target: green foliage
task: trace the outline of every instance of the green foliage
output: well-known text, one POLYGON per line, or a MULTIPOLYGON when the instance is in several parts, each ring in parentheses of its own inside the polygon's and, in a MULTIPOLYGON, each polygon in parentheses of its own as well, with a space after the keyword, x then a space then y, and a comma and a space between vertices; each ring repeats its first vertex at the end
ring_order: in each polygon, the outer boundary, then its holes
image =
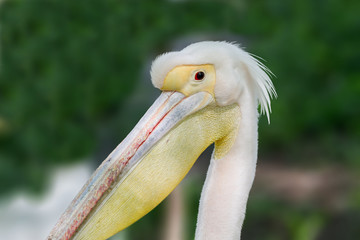
POLYGON ((41 186, 46 168, 56 163, 75 160, 93 154, 99 130, 104 126, 122 134, 126 132, 116 120, 120 118, 123 100, 128 97, 140 75, 140 71, 148 58, 169 49, 169 43, 183 36, 192 35, 212 34, 217 39, 243 39, 249 51, 266 59, 266 63, 276 76, 274 81, 280 99, 273 102, 272 125, 265 127, 265 121, 262 117, 260 136, 262 153, 283 154, 286 159, 304 162, 335 160, 339 159, 351 165, 358 165, 359 148, 357 143, 360 132, 358 121, 360 114, 360 74, 358 70, 360 66, 358 0, 345 4, 339 1, 229 1, 225 4, 218 1, 186 1, 182 2, 160 1, 124 1, 106 0, 102 1, 14 0, 3 2, 0 12, 1 36, 0 113, 0 192, 21 186, 37 188, 41 186))
MULTIPOLYGON (((116 120, 121 108, 121 103, 131 92, 146 58, 155 52, 159 47, 164 48, 169 40, 195 29, 215 30, 215 25, 221 25, 218 18, 211 19, 219 4, 207 4, 203 21, 194 21, 197 16, 197 10, 202 12, 203 3, 194 3, 194 10, 186 4, 173 5, 167 2, 160 5, 136 1, 60 1, 56 0, 46 1, 39 0, 29 1, 16 0, 3 3, 1 10, 1 42, 2 46, 1 59, 0 86, 1 90, 0 117, 4 127, 0 129, 0 160, 0 192, 20 186, 39 188, 44 181, 43 177, 47 167, 55 163, 74 160, 91 154, 94 148, 97 133, 102 126, 108 124, 110 118, 116 120)), ((110 120, 108 128, 118 130, 120 124, 110 120)))
MULTIPOLYGON (((263 42, 261 48, 264 56, 273 56, 277 61, 271 61, 267 64, 277 77, 275 83, 280 96, 279 101, 275 101, 271 127, 263 129, 263 137, 272 139, 271 144, 266 147, 283 147, 286 142, 290 142, 295 151, 299 151, 298 147, 309 141, 311 145, 316 145, 318 153, 310 153, 311 157, 300 153, 300 159, 310 158, 315 154, 314 158, 323 157, 327 159, 339 159, 348 161, 360 155, 344 156, 344 148, 337 149, 336 146, 349 145, 349 150, 354 152, 353 143, 360 134, 360 128, 357 120, 360 115, 360 110, 356 106, 360 103, 359 92, 360 75, 358 70, 360 66, 360 51, 356 46, 360 39, 360 34, 356 30, 360 23, 357 17, 359 3, 344 4, 339 1, 334 1, 306 3, 302 0, 292 6, 288 5, 282 6, 284 12, 292 14, 280 14, 278 21, 274 21, 271 25, 276 27, 270 41, 263 42)), ((275 7, 270 11, 279 11, 275 7)))

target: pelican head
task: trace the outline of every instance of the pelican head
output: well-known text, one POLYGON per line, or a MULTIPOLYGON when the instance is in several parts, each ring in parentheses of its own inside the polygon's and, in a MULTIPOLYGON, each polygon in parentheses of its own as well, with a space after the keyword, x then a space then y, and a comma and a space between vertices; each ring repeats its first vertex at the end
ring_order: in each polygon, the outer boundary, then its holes
POLYGON ((275 95, 275 91, 265 66, 249 54, 236 45, 224 42, 200 42, 188 46, 181 51, 166 53, 156 58, 152 65, 151 76, 153 85, 161 90, 161 94, 130 133, 113 151, 98 168, 72 202, 49 235, 48 239, 106 239, 132 224, 157 206, 180 182, 190 169, 198 157, 210 144, 216 143, 201 196, 196 234, 195 239, 239 239, 248 195, 254 178, 257 155, 257 131, 258 113, 257 108, 260 103, 261 110, 269 119, 271 97, 275 95))

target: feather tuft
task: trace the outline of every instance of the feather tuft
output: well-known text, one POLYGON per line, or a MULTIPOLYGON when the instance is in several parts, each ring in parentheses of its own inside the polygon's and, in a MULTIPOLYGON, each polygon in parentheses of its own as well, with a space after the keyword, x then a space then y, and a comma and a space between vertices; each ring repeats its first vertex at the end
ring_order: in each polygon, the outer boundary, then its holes
POLYGON ((212 64, 215 66, 217 76, 215 90, 215 96, 216 100, 219 105, 227 105, 239 101, 239 97, 241 92, 242 81, 246 81, 242 77, 246 71, 250 74, 250 81, 252 93, 257 100, 260 106, 260 112, 266 115, 270 124, 271 103, 271 99, 277 97, 275 89, 270 77, 275 75, 260 61, 260 58, 247 52, 241 48, 239 44, 235 43, 208 41, 191 44, 180 51, 171 52, 160 55, 153 61, 151 71, 151 76, 153 84, 156 88, 161 88, 167 73, 171 71, 174 67, 182 65, 189 65, 212 64), (237 71, 241 73, 236 75, 237 71))

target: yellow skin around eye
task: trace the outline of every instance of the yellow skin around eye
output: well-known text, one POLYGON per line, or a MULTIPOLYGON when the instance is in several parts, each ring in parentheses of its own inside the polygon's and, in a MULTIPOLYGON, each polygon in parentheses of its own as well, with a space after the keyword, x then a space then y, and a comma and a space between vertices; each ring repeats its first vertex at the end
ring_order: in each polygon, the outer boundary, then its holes
MULTIPOLYGON (((161 90, 166 91, 177 91, 182 93, 186 96, 188 96, 202 91, 210 93, 215 100, 214 89, 216 81, 216 74, 214 65, 210 64, 204 64, 202 65, 184 65, 178 66, 171 70, 166 76, 161 90), (195 80, 195 76, 198 71, 202 71, 205 73, 205 77, 201 80, 195 80)), ((215 142, 216 150, 214 156, 216 160, 224 156, 228 151, 232 145, 235 140, 235 131, 229 132, 229 134, 215 142)), ((235 115, 239 118, 241 116, 235 115)), ((239 125, 235 124, 237 127, 239 125)))
POLYGON ((205 64, 203 65, 184 65, 176 67, 169 72, 166 77, 163 84, 161 90, 166 91, 177 91, 182 93, 186 96, 189 96, 198 92, 204 91, 210 93, 214 98, 214 89, 216 77, 214 65, 210 64, 205 64), (201 80, 195 80, 195 75, 198 71, 202 71, 205 73, 205 77, 201 80))

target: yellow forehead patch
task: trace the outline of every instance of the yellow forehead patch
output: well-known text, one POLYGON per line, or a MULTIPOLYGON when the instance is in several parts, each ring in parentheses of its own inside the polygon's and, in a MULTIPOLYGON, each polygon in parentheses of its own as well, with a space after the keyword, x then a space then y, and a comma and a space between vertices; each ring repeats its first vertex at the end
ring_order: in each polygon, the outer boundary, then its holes
POLYGON ((210 64, 205 64, 203 65, 184 65, 178 66, 171 70, 166 76, 161 90, 168 91, 177 91, 182 93, 186 96, 188 96, 198 92, 204 91, 210 93, 214 98, 214 89, 216 77, 214 65, 210 64), (203 72, 205 76, 201 79, 197 79, 195 75, 199 72, 203 72))

